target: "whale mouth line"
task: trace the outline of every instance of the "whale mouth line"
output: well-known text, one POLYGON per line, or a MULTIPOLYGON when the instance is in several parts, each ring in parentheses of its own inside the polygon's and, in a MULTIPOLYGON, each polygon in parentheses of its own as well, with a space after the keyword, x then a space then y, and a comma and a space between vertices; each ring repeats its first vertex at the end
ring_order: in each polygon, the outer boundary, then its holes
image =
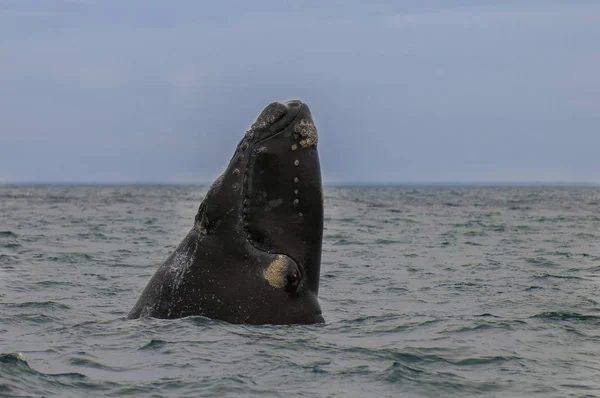
MULTIPOLYGON (((246 240, 255 250, 272 255, 284 255, 290 257, 297 265, 301 274, 306 276, 307 272, 306 268, 302 261, 291 253, 287 253, 280 250, 272 250, 262 247, 260 243, 252 239, 253 232, 247 219, 247 207, 251 201, 248 175, 253 171, 254 165, 251 161, 245 168, 242 186, 242 215, 246 240)), ((268 127, 270 128, 279 123, 284 119, 288 119, 281 126, 277 126, 277 130, 263 136, 259 136, 257 140, 251 143, 247 149, 249 154, 261 147, 262 143, 268 140, 273 139, 287 132, 302 120, 304 116, 302 111, 308 108, 302 101, 294 100, 295 101, 280 102, 276 103, 286 107, 287 112, 268 127)), ((294 133, 290 133, 290 149, 294 133)), ((321 312, 314 317, 322 317, 321 312)))

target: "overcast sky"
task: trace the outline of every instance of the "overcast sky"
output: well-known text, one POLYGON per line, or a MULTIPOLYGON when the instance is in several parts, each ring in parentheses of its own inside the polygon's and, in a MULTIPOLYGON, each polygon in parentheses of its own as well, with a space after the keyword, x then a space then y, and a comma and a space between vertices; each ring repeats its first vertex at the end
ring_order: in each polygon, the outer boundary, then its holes
POLYGON ((379 0, 210 1, 106 0, 0 0, 0 181, 45 182, 209 182, 224 169, 245 130, 268 102, 299 98, 311 107, 320 136, 319 149, 325 182, 397 182, 600 181, 600 1, 379 0))

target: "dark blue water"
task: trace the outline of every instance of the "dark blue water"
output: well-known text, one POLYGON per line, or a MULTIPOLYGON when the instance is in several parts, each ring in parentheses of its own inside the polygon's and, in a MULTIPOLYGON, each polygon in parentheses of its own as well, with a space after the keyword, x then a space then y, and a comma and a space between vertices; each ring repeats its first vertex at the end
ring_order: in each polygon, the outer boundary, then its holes
POLYGON ((0 187, 0 396, 181 396, 320 396, 339 397, 392 396, 463 397, 467 396, 600 397, 600 188, 453 187, 325 188, 326 213, 320 299, 327 324, 310 326, 240 326, 198 317, 175 320, 124 319, 153 273, 189 230, 204 192, 204 187, 81 186, 4 187, 0 187))

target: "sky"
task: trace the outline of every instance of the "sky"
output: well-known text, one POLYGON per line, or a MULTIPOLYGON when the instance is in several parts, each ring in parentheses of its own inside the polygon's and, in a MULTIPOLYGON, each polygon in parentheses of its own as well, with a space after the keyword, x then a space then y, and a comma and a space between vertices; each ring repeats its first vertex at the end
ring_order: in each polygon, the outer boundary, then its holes
POLYGON ((0 182, 127 182, 208 183, 224 170, 239 140, 261 110, 271 102, 300 98, 310 106, 320 136, 319 149, 324 183, 477 182, 600 182, 600 1, 371 0, 273 0, 238 1, 78 0, 0 0, 0 182))

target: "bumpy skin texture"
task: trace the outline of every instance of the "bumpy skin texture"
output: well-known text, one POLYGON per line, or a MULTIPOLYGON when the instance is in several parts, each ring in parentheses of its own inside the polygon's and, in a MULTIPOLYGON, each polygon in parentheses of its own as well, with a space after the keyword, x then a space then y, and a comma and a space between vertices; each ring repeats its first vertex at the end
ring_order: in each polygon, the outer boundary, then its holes
POLYGON ((266 324, 324 323, 317 297, 319 285, 323 223, 323 200, 316 130, 308 107, 299 101, 288 101, 267 106, 239 144, 225 172, 213 183, 200 207, 192 229, 152 278, 128 317, 150 316, 160 318, 176 318, 194 315, 200 315, 233 323, 266 324))

